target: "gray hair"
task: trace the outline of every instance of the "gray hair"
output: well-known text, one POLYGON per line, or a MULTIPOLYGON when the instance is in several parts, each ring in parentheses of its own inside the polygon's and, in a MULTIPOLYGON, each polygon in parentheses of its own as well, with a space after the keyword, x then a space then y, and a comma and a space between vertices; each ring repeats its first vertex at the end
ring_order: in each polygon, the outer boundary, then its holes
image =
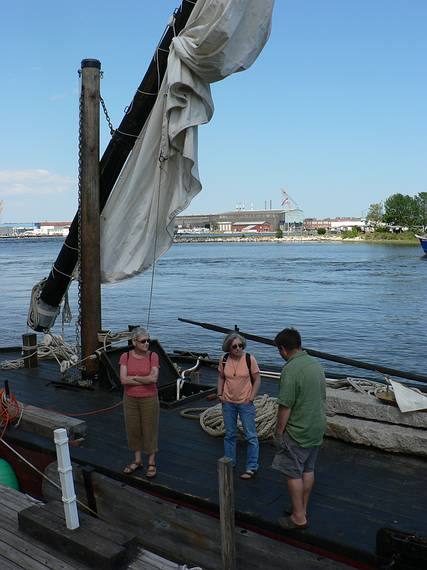
POLYGON ((149 338, 149 332, 145 329, 141 327, 136 327, 138 328, 133 329, 132 334, 132 338, 131 336, 132 341, 135 341, 138 337, 143 336, 145 336, 149 338))
POLYGON ((231 332, 233 333, 230 333, 225 337, 223 342, 222 347, 223 352, 230 352, 230 349, 232 344, 234 340, 237 340, 243 344, 243 348, 245 349, 247 344, 246 339, 236 332, 231 332))

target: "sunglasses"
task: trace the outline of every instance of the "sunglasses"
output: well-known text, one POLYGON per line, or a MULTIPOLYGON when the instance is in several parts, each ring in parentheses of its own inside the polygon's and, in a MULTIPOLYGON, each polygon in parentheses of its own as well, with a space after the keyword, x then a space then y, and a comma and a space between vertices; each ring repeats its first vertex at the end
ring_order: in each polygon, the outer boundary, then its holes
POLYGON ((137 343, 145 344, 150 342, 150 339, 144 339, 140 340, 136 340, 137 343))
POLYGON ((234 344, 230 347, 233 349, 237 349, 238 348, 240 349, 244 347, 245 346, 241 343, 237 343, 239 344, 234 344))

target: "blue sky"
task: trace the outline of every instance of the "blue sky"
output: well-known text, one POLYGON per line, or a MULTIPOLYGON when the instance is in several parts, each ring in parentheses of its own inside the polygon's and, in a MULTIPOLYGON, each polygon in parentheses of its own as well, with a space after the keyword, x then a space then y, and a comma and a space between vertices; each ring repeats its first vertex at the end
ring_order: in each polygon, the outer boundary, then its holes
MULTIPOLYGON (((281 188, 285 188, 307 216, 361 215, 372 204, 396 192, 414 195, 427 189, 427 116, 426 112, 427 0, 276 0, 271 39, 252 68, 212 86, 216 110, 211 123, 200 128, 200 174, 204 188, 186 212, 191 213, 225 211, 244 201, 247 207, 263 208, 266 200, 279 208, 281 188)), ((14 221, 67 220, 74 216, 77 200, 78 72, 82 58, 99 58, 104 74, 101 86, 114 126, 118 125, 148 65, 161 34, 179 0, 141 0, 60 2, 51 0, 16 0, 4 3, 0 28, 0 50, 2 63, 0 169, 0 199, 4 200, 3 222, 14 221)), ((105 122, 102 127, 102 151, 109 140, 105 122)))

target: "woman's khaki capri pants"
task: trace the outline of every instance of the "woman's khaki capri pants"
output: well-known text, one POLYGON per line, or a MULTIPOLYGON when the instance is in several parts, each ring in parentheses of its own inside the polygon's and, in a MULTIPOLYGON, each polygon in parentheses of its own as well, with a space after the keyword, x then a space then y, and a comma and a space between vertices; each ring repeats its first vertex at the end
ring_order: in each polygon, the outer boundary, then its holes
POLYGON ((123 401, 123 407, 129 449, 136 451, 142 450, 145 454, 152 454, 158 451, 159 412, 159 403, 158 396, 146 397, 132 397, 125 394, 123 401))

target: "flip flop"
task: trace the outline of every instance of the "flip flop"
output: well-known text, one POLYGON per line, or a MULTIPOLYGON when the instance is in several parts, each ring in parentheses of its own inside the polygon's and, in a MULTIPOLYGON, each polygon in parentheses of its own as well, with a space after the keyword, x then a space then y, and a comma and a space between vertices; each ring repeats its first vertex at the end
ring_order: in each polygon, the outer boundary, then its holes
POLYGON ((148 464, 147 470, 146 473, 146 477, 150 478, 154 478, 156 476, 157 472, 157 468, 155 464, 148 464))
POLYGON ((249 469, 248 468, 245 472, 240 475, 240 479, 244 480, 248 480, 252 479, 256 476, 257 472, 257 471, 249 469))
POLYGON ((282 517, 278 519, 278 522, 281 527, 282 528, 286 530, 303 530, 308 528, 308 522, 304 524, 298 524, 293 521, 290 516, 288 517, 282 517))
POLYGON ((123 473, 127 474, 131 474, 141 467, 143 467, 143 464, 140 462, 132 462, 123 469, 123 473))

